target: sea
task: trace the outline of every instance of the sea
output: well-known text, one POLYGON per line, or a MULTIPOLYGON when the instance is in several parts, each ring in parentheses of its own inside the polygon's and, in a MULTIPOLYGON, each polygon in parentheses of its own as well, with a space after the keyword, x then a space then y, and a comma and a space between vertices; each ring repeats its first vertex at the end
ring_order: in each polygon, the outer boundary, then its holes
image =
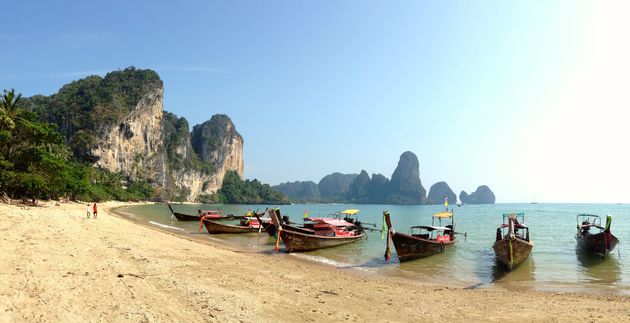
MULTIPOLYGON (((367 239, 349 245, 309 252, 287 254, 281 242, 279 254, 274 253, 275 240, 264 233, 208 235, 204 228, 200 234, 199 222, 180 222, 173 218, 167 206, 161 204, 128 206, 118 209, 116 213, 156 228, 201 239, 220 241, 234 249, 265 254, 271 257, 292 257, 371 275, 397 276, 408 279, 474 289, 479 288, 500 288, 514 290, 529 290, 630 295, 630 205, 622 204, 507 204, 448 206, 454 211, 455 231, 467 234, 457 236, 458 241, 454 247, 440 254, 402 263, 398 261, 392 244, 392 258, 387 262, 384 257, 386 243, 380 232, 367 232, 367 239), (510 272, 496 261, 492 247, 495 240, 496 230, 503 220, 502 213, 521 212, 525 214, 525 223, 529 228, 534 247, 528 260, 510 272), (603 226, 607 213, 613 216, 611 231, 620 241, 615 250, 605 259, 594 256, 586 256, 576 249, 577 217, 580 212, 601 215, 603 226)), ((383 211, 389 210, 394 230, 407 234, 412 225, 431 225, 433 213, 444 211, 444 205, 359 205, 337 204, 278 205, 282 214, 299 223, 306 209, 311 217, 325 217, 346 209, 360 209, 359 218, 363 223, 372 223, 376 229, 382 229, 383 211)), ((198 209, 211 210, 219 209, 224 214, 242 215, 249 210, 264 211, 267 206, 255 205, 226 205, 174 204, 172 208, 181 213, 196 214, 198 209)))

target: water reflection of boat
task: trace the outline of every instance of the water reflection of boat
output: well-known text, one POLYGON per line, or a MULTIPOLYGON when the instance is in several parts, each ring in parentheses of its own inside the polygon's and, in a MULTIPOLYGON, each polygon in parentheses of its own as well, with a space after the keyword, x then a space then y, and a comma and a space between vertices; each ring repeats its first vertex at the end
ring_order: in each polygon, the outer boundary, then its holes
POLYGON ((576 246, 576 257, 581 268, 580 272, 584 273, 584 280, 589 283, 612 284, 621 281, 621 270, 619 260, 614 256, 610 256, 603 260, 600 256, 588 253, 576 246))
POLYGON ((492 268, 491 278, 493 283, 499 286, 507 288, 521 288, 534 286, 535 278, 534 274, 535 270, 535 264, 532 258, 529 258, 516 268, 511 271, 503 264, 495 258, 492 268), (507 276, 508 272, 510 276, 507 276))

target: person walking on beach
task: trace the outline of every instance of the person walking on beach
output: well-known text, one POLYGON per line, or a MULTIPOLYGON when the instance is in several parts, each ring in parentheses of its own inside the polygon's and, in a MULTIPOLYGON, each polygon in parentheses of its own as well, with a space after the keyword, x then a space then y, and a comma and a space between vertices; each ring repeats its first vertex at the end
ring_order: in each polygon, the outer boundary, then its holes
POLYGON ((93 216, 95 220, 97 217, 97 207, 96 203, 94 203, 93 208, 93 216))
POLYGON ((91 214, 90 211, 90 204, 87 204, 87 210, 86 208, 87 214, 87 218, 89 219, 91 214))

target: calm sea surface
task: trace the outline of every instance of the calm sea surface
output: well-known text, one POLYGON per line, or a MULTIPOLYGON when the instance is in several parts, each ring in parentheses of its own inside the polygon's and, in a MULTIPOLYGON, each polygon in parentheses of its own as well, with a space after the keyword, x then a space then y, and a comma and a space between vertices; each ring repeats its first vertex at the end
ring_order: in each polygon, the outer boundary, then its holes
MULTIPOLYGON (((460 236, 456 246, 442 254, 399 264, 392 245, 392 261, 386 262, 383 257, 385 244, 379 232, 368 232, 368 239, 349 245, 306 253, 283 255, 289 257, 297 257, 325 263, 338 267, 360 270, 369 273, 403 277, 423 281, 439 282, 473 288, 497 287, 501 288, 608 293, 630 295, 630 205, 602 204, 498 204, 494 205, 466 205, 462 207, 454 206, 456 231, 467 233, 467 237, 460 236), (492 246, 494 242, 496 229, 502 220, 502 214, 508 212, 525 212, 525 224, 529 226, 534 247, 530 259, 508 274, 495 261, 492 246), (604 261, 596 258, 585 257, 575 251, 576 217, 577 213, 608 214, 613 215, 612 232, 620 241, 612 255, 604 261)), ((430 225, 432 214, 443 210, 443 206, 346 205, 327 205, 292 205, 280 207, 282 214, 287 215, 294 221, 301 221, 305 209, 309 210, 311 217, 324 216, 350 208, 360 209, 360 220, 366 223, 375 223, 381 229, 383 209, 390 212, 395 230, 406 233, 411 225, 430 225)), ((119 211, 127 216, 154 226, 175 232, 194 235, 209 239, 219 239, 239 249, 272 254, 274 241, 265 234, 217 235, 199 234, 199 222, 179 222, 171 217, 169 209, 164 205, 127 206, 119 211)), ((220 209, 226 214, 240 215, 249 209, 262 211, 266 207, 246 205, 173 205, 175 210, 182 213, 195 214, 197 209, 220 209)))

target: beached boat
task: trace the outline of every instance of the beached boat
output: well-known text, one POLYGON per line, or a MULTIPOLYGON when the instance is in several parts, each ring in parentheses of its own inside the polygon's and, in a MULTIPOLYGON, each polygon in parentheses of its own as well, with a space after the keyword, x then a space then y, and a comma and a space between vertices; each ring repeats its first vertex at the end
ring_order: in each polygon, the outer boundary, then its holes
POLYGON ((208 233, 212 234, 233 233, 253 233, 262 231, 265 227, 264 222, 268 219, 262 219, 261 223, 258 216, 252 216, 250 217, 246 217, 240 221, 238 225, 227 224, 219 223, 214 220, 209 218, 203 217, 201 221, 205 227, 208 233))
POLYGON ((503 214, 503 224, 496 230, 496 240, 493 246, 496 258, 499 262, 505 265, 510 270, 522 263, 528 258, 534 245, 530 238, 529 228, 524 225, 524 213, 510 213, 508 214, 503 214))
POLYGON ((167 204, 171 212, 171 217, 175 217, 179 221, 200 221, 202 216, 208 218, 212 219, 216 221, 225 220, 231 220, 242 219, 246 216, 235 216, 230 214, 223 216, 219 210, 198 210, 198 215, 193 215, 175 212, 170 204, 167 204))
POLYGON ((579 214, 577 217, 577 230, 576 239, 578 248, 585 253, 597 255, 604 258, 615 248, 619 241, 611 232, 612 215, 607 215, 605 228, 601 226, 601 217, 597 215, 587 214, 579 214))
POLYGON ((167 205, 171 212, 171 216, 176 218, 179 221, 199 221, 201 217, 201 215, 192 215, 176 212, 175 212, 170 204, 167 204, 167 205))
POLYGON ((432 216, 432 226, 411 226, 409 234, 405 234, 395 231, 391 223, 389 211, 383 211, 384 219, 387 226, 387 247, 385 257, 389 261, 390 255, 389 240, 393 242, 398 258, 401 262, 429 256, 442 252, 454 246, 456 242, 454 227, 453 212, 446 211, 437 213, 432 216), (441 226, 442 219, 451 219, 451 225, 441 226), (438 225, 435 224, 437 219, 438 225))
MULTIPOLYGON (((309 251, 339 246, 359 241, 365 237, 365 233, 364 229, 358 221, 349 222, 344 219, 334 218, 326 218, 310 219, 308 227, 300 227, 289 225, 282 226, 275 212, 271 217, 272 222, 278 227, 279 236, 285 245, 287 252, 296 252, 309 251)), ((358 210, 352 214, 358 213, 358 210)))
POLYGON ((302 226, 299 226, 297 223, 291 222, 288 216, 282 216, 279 208, 273 208, 268 210, 269 217, 269 221, 262 221, 264 229, 270 237, 276 237, 278 223, 285 228, 300 232, 309 233, 313 233, 313 230, 306 229, 302 226), (276 219, 276 224, 274 224, 274 219, 276 219))

